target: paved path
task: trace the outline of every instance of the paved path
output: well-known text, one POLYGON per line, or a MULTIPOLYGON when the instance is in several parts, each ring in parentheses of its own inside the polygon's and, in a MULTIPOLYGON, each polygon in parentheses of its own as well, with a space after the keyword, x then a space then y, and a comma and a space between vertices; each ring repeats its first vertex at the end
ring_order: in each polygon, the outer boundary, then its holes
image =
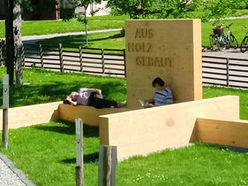
MULTIPOLYGON (((52 38, 66 36, 79 35, 83 35, 86 33, 84 32, 70 32, 66 33, 58 33, 54 34, 40 35, 24 36, 22 36, 22 41, 25 43, 23 44, 28 43, 33 44, 39 40, 45 39, 49 39, 52 38)), ((110 32, 115 31, 119 31, 122 29, 120 28, 116 28, 114 29, 106 29, 100 30, 88 31, 89 34, 96 33, 110 32)))
POLYGON ((4 155, 3 156, 0 152, 0 186, 34 186, 34 185, 24 174, 21 170, 17 169, 11 161, 4 155))

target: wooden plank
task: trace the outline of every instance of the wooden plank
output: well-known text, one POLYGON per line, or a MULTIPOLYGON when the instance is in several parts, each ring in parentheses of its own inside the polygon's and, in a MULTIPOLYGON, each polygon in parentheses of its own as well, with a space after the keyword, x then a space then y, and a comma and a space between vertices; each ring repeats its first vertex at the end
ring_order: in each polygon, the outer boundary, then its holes
POLYGON ((235 121, 219 120, 213 119, 197 118, 197 126, 198 140, 202 141, 203 142, 217 144, 233 146, 238 147, 248 148, 248 121, 235 121))

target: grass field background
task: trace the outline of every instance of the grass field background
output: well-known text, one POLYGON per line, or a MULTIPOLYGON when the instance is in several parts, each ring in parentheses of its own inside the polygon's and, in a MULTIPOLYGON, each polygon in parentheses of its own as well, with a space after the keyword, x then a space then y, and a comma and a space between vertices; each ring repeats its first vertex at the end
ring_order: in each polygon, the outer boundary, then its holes
MULTIPOLYGON (((108 32, 106 33, 89 34, 89 47, 98 48, 123 49, 125 48, 125 37, 121 36, 120 32, 108 32)), ((61 43, 65 49, 74 50, 78 50, 78 46, 84 47, 86 43, 85 42, 85 35, 79 35, 75 36, 68 36, 60 37, 38 41, 37 44, 39 43, 47 45, 49 45, 51 49, 58 48, 58 44, 61 43)), ((239 44, 240 44, 244 37, 248 29, 243 26, 248 25, 248 19, 241 19, 239 20, 224 20, 221 22, 225 25, 223 26, 233 23, 232 27, 231 25, 231 30, 237 39, 239 44)), ((202 23, 202 46, 205 47, 209 47, 210 45, 209 36, 213 33, 212 29, 219 24, 213 22, 209 22, 207 23, 202 23)))

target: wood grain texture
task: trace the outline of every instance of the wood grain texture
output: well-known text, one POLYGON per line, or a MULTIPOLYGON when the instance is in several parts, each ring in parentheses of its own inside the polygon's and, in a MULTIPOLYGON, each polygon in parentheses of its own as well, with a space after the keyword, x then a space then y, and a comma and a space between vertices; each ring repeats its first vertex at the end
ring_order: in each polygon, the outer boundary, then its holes
POLYGON ((248 121, 237 120, 237 121, 220 120, 212 119, 201 118, 197 118, 197 131, 198 135, 197 139, 203 142, 216 144, 233 146, 238 147, 248 148, 248 121))

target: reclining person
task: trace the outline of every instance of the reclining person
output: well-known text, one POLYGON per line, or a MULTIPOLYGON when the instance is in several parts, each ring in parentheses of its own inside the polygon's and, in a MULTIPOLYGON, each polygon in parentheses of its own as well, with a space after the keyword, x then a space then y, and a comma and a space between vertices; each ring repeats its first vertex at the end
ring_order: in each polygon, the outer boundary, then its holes
POLYGON ((103 99, 102 91, 99 89, 84 88, 80 88, 79 92, 73 92, 66 98, 66 102, 75 106, 78 105, 85 105, 92 106, 96 108, 105 108, 114 107, 118 108, 122 107, 122 103, 110 100, 107 100, 103 99))
POLYGON ((166 87, 165 84, 165 82, 160 78, 158 77, 153 80, 152 85, 155 89, 154 95, 153 99, 149 100, 148 103, 148 104, 143 105, 144 108, 149 108, 151 107, 165 105, 174 103, 173 102, 173 98, 172 91, 170 87, 166 87))

